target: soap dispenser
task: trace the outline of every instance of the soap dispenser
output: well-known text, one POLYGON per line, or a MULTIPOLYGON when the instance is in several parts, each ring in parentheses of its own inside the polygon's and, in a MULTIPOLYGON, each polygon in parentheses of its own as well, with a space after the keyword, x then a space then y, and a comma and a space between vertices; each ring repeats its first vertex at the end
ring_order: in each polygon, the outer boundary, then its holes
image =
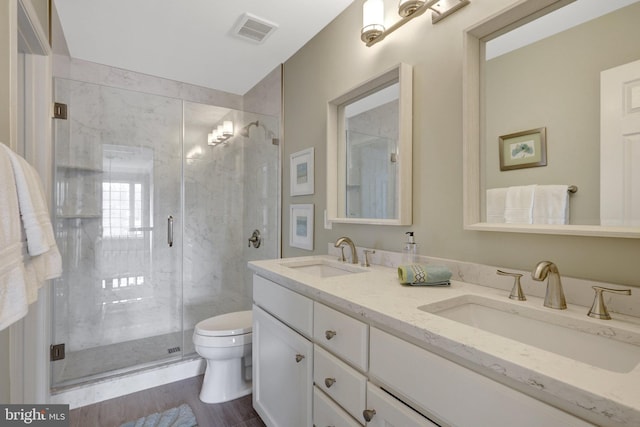
POLYGON ((414 232, 409 231, 405 233, 408 237, 407 236, 407 241, 404 245, 403 252, 403 264, 413 264, 417 263, 418 259, 417 245, 414 239, 414 232))

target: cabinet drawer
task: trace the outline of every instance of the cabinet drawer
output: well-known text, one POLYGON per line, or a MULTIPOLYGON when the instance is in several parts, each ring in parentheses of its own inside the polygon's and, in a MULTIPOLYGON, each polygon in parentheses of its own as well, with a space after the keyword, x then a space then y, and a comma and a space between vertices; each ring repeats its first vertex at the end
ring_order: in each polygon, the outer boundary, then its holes
POLYGON ((259 306, 302 334, 308 337, 312 337, 313 317, 313 301, 274 282, 254 274, 253 279, 253 297, 255 304, 259 306))
POLYGON ((328 397, 316 387, 314 387, 313 394, 313 425, 316 427, 361 427, 361 425, 353 419, 343 410, 339 407, 328 397))
POLYGON ((313 319, 314 341, 318 343, 365 373, 368 367, 368 341, 369 329, 368 325, 319 303, 315 302, 314 307, 313 319))
POLYGON ((367 383, 367 411, 374 411, 371 420, 367 423, 367 427, 439 427, 429 420, 390 395, 381 389, 370 383, 367 383))
POLYGON ((314 383, 349 413, 360 422, 365 423, 361 413, 365 407, 366 399, 366 377, 318 346, 314 344, 314 383))
POLYGON ((490 379, 441 357, 375 328, 371 328, 370 362, 370 378, 375 378, 385 385, 390 392, 414 405, 435 421, 459 427, 493 426, 546 427, 592 426, 571 415, 490 379))

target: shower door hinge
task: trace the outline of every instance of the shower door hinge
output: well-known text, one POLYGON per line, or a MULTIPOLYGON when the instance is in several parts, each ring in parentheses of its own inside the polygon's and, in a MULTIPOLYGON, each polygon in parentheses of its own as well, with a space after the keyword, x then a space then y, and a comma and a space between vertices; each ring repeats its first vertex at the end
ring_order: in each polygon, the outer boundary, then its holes
POLYGON ((63 343, 61 344, 51 345, 50 348, 50 360, 53 361, 61 360, 65 358, 65 344, 63 343))
POLYGON ((63 103, 59 103, 55 102, 53 108, 53 118, 66 120, 67 118, 67 105, 63 103))

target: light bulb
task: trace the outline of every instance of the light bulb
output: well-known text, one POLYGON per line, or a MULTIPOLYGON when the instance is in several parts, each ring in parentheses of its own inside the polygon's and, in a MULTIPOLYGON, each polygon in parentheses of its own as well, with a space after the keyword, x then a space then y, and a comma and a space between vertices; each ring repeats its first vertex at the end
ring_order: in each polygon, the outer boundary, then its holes
POLYGON ((384 0, 366 0, 363 5, 363 25, 361 33, 361 39, 367 43, 379 36, 385 29, 384 26, 384 0))
POLYGON ((233 136, 233 122, 229 120, 223 122, 223 134, 225 137, 229 137, 233 136))

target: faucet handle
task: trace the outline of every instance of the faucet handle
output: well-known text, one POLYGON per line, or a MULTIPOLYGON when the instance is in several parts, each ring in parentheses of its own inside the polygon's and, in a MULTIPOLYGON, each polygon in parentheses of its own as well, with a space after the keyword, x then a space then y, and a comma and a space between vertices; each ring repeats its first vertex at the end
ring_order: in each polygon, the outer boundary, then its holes
POLYGON ((509 297, 511 299, 522 301, 526 301, 526 297, 521 287, 520 279, 523 275, 519 273, 512 273, 503 271, 498 269, 497 272, 498 275, 514 277, 514 283, 511 291, 509 297))
POLYGON ((371 254, 375 254, 375 250, 371 250, 365 249, 363 251, 364 256, 364 260, 361 265, 365 267, 370 267, 369 255, 371 254))
POLYGON ((588 316, 591 317, 610 321, 611 317, 607 309, 602 296, 603 292, 608 292, 626 295, 631 295, 631 289, 613 289, 596 286, 591 287, 595 290, 595 294, 593 303, 591 308, 588 313, 588 316))

